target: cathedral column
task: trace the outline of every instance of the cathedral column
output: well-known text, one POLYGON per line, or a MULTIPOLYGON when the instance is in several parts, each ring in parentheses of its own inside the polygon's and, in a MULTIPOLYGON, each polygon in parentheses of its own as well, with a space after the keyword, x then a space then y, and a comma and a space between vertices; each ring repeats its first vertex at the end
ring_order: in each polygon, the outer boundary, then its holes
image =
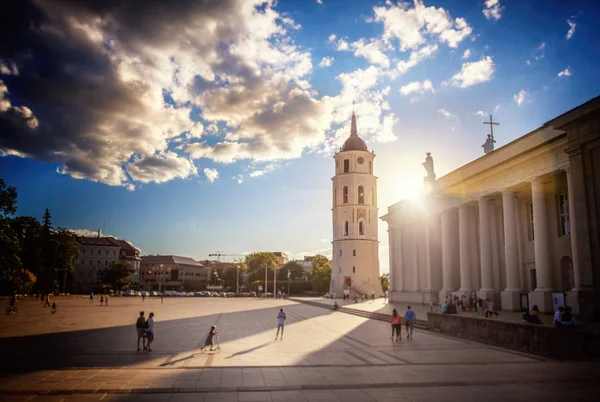
POLYGON ((470 263, 471 261, 469 237, 469 208, 467 204, 461 204, 458 209, 459 215, 459 234, 460 268, 460 291, 467 295, 472 292, 472 280, 470 263))
POLYGON ((400 292, 404 291, 404 283, 403 279, 404 275, 403 258, 403 240, 402 227, 400 226, 394 229, 396 233, 395 233, 394 237, 396 242, 396 248, 397 250, 395 254, 396 258, 395 265, 396 263, 396 284, 395 291, 400 292))
POLYGON ((452 245, 452 222, 451 209, 446 209, 441 213, 442 231, 442 290, 440 291, 439 298, 440 302, 444 300, 446 297, 450 296, 453 290, 452 284, 453 268, 453 263, 452 259, 453 255, 452 245))
POLYGON ((505 267, 506 271, 506 289, 501 293, 502 309, 513 311, 520 311, 520 294, 521 290, 519 286, 519 269, 518 250, 516 226, 516 209, 515 205, 514 192, 510 190, 505 190, 502 192, 504 216, 505 267))
POLYGON ((534 249, 536 273, 537 287, 534 291, 530 303, 538 305, 540 312, 553 312, 552 295, 552 287, 550 253, 550 244, 548 234, 548 223, 544 183, 542 178, 537 178, 531 181, 532 194, 533 214, 534 249))
POLYGON ((493 275, 492 250, 490 223, 489 198, 484 197, 479 198, 479 207, 480 247, 481 281, 482 288, 479 292, 479 297, 484 300, 493 298, 495 293, 493 275))
POLYGON ((388 234, 389 256, 389 265, 390 285, 388 291, 388 296, 391 297, 391 295, 395 289, 396 274, 395 271, 396 268, 395 263, 395 251, 396 253, 394 242, 394 229, 388 226, 388 234))
POLYGON ((413 272, 412 285, 415 292, 417 292, 420 290, 419 281, 420 272, 419 271, 420 267, 419 260, 419 242, 420 238, 419 237, 420 233, 418 229, 418 225, 417 222, 413 222, 412 227, 412 248, 413 272))

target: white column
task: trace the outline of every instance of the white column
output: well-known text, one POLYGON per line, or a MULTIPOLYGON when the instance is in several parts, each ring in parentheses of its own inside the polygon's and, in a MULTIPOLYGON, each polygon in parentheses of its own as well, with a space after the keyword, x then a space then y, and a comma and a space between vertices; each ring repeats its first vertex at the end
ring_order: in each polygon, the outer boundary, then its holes
POLYGON ((519 269, 518 252, 517 237, 515 221, 516 217, 515 211, 514 192, 507 190, 502 193, 503 199, 503 210, 505 253, 506 277, 506 287, 505 291, 520 291, 519 284, 519 269))
POLYGON ((489 200, 485 197, 481 197, 479 201, 480 250, 481 270, 481 283, 482 285, 481 292, 494 292, 493 271, 492 259, 491 236, 490 225, 489 200))
POLYGON ((395 271, 396 267, 394 261, 396 252, 397 252, 394 241, 394 230, 388 223, 388 233, 389 255, 389 264, 390 284, 388 293, 389 293, 390 298, 392 293, 395 289, 396 281, 396 275, 395 271))
POLYGON ((467 204, 461 204, 458 209, 459 215, 459 239, 460 243, 459 247, 460 255, 460 285, 461 283, 460 291, 463 292, 468 293, 472 292, 472 282, 470 266, 470 261, 471 257, 470 254, 469 231, 469 208, 467 204))
POLYGON ((577 239, 576 224, 574 208, 574 204, 572 201, 572 182, 571 169, 569 166, 565 171, 567 176, 569 217, 570 239, 571 246, 574 281, 574 290, 576 291, 581 289, 581 276, 579 262, 579 254, 577 251, 577 239))
POLYGON ((552 291, 549 242, 548 233, 548 221, 543 179, 537 178, 531 181, 532 189, 533 216, 534 234, 534 248, 536 272, 537 283, 537 287, 536 291, 552 291))
POLYGON ((453 263, 452 258, 453 254, 452 245, 452 229, 451 227, 452 223, 451 210, 449 209, 443 211, 441 215, 442 229, 442 289, 440 292, 440 302, 453 291, 452 284, 453 268, 452 270, 453 263))
POLYGON ((514 197, 514 193, 508 189, 502 192, 503 202, 503 212, 504 232, 505 254, 506 288, 501 294, 502 306, 503 310, 516 311, 520 310, 520 294, 521 290, 519 287, 520 282, 519 277, 519 266, 518 253, 517 234, 515 221, 516 217, 516 210, 514 197))
POLYGON ((404 275, 403 256, 403 240, 402 227, 400 226, 394 229, 396 232, 394 236, 396 240, 397 247, 396 258, 395 262, 397 267, 396 272, 397 276, 396 281, 396 286, 395 290, 398 292, 402 292, 404 289, 404 283, 403 279, 404 275))
POLYGON ((420 274, 419 270, 420 268, 418 247, 419 249, 419 236, 418 223, 413 222, 412 229, 412 249, 413 271, 413 276, 412 280, 414 292, 418 292, 420 290, 419 281, 419 274, 420 274))

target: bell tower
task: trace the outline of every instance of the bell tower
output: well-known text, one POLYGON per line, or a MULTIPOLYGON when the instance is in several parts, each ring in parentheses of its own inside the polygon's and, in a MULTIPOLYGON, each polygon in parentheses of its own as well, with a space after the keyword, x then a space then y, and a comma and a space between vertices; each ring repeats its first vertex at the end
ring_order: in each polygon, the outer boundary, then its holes
POLYGON ((369 151, 365 143, 358 135, 356 117, 353 112, 350 135, 341 148, 334 156, 335 164, 335 175, 332 179, 333 185, 333 205, 332 209, 333 225, 333 251, 330 293, 334 293, 340 298, 345 288, 370 295, 374 291, 377 298, 383 294, 379 278, 377 184, 377 178, 373 174, 374 153, 369 151))

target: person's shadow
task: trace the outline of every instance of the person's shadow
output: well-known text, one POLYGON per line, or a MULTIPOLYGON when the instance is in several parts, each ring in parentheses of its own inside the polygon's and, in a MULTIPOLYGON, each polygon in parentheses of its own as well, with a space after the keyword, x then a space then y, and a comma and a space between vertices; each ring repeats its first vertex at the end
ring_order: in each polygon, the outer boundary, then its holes
POLYGON ((229 359, 237 356, 244 355, 267 346, 276 342, 277 341, 273 340, 258 346, 248 349, 243 351, 237 352, 225 358, 225 359, 229 359))

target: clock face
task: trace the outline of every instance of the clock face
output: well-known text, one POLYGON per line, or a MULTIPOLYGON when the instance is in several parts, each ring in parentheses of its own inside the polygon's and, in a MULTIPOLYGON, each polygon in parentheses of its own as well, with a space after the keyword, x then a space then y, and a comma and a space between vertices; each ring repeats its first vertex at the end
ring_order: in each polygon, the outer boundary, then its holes
POLYGON ((362 164, 364 163, 364 159, 363 157, 359 157, 357 160, 358 164, 362 164))

